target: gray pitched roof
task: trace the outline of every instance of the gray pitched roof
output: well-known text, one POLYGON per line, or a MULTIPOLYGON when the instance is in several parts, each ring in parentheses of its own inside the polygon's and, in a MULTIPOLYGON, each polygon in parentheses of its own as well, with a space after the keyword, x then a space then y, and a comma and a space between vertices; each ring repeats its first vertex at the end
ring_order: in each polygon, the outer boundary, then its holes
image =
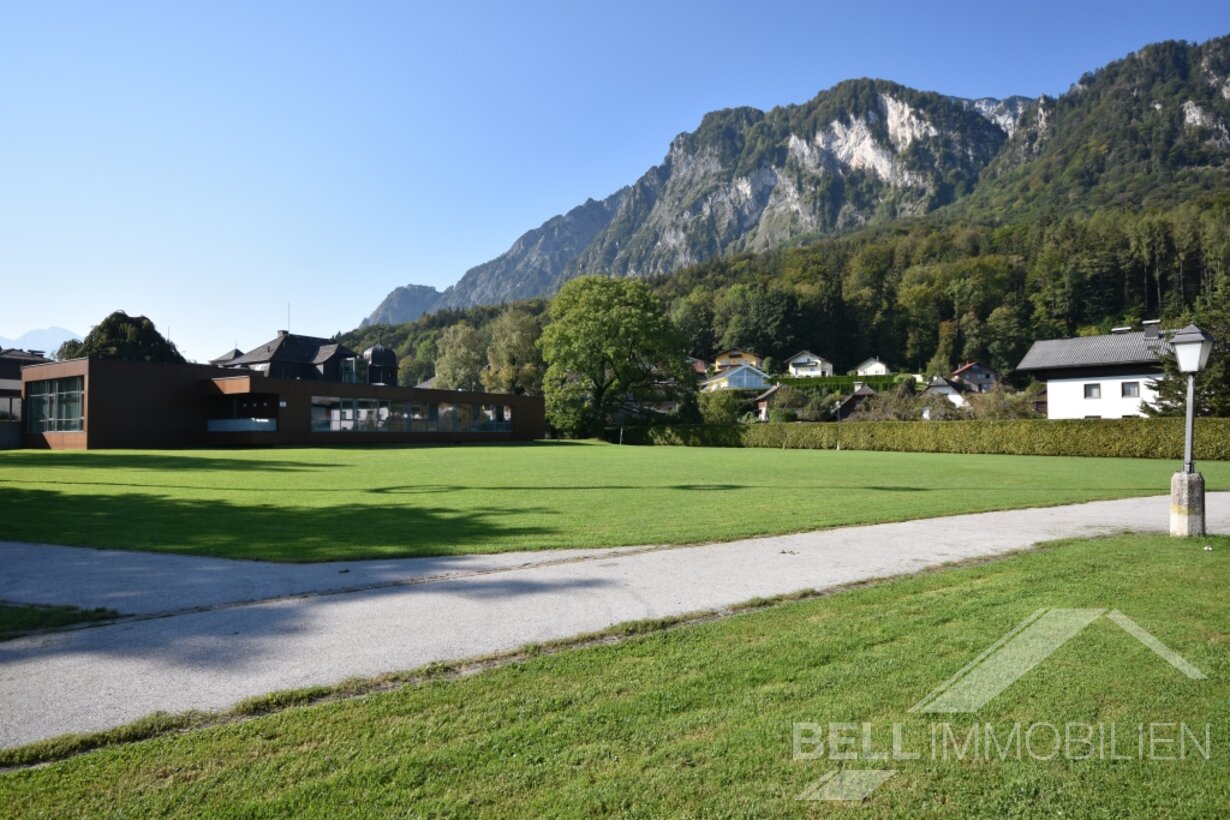
POLYGON ((965 392, 967 388, 962 384, 938 375, 932 377, 929 381, 927 387, 922 391, 925 393, 942 393, 945 389, 950 390, 955 393, 965 392))
POLYGON ((826 362, 830 361, 823 357, 806 350, 804 350, 797 353, 785 360, 788 364, 805 355, 817 360, 826 362))
POLYGON ((755 401, 759 401, 766 400, 777 392, 782 386, 780 383, 772 386, 763 393, 755 397, 755 401))
POLYGON ((0 349, 0 378, 19 380, 21 376, 21 367, 28 365, 47 363, 52 361, 41 354, 14 348, 9 349, 0 349))
POLYGON ((337 352, 352 357, 358 355, 336 342, 321 338, 284 333, 273 340, 239 357, 225 362, 226 366, 242 366, 276 361, 297 364, 319 364, 337 352))
POLYGON ((230 351, 217 358, 210 360, 210 364, 217 365, 221 365, 228 364, 244 355, 242 351, 237 348, 235 348, 230 351))
POLYGON ((1039 341, 1035 342, 1018 366, 1018 370, 1029 371, 1122 365, 1148 365, 1154 368, 1160 367, 1158 356, 1170 352, 1170 346, 1163 336, 1149 337, 1142 331, 1104 335, 1039 341))

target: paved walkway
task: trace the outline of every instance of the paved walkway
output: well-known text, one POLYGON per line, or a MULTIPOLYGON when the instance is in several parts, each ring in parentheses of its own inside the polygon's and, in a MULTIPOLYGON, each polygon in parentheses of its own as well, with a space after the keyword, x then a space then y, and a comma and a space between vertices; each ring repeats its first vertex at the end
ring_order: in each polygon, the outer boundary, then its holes
MULTIPOLYGON (((0 746, 9 747, 68 732, 90 731, 120 725, 154 711, 217 710, 254 695, 477 656, 600 629, 621 622, 724 607, 754 598, 908 573, 947 562, 1017 550, 1044 540, 1128 531, 1164 531, 1168 518, 1168 496, 883 524, 682 548, 568 551, 293 566, 151 554, 0 543, 0 600, 111 607, 147 616, 118 623, 0 643, 0 746)), ((1230 492, 1207 496, 1209 530, 1230 533, 1230 492)))

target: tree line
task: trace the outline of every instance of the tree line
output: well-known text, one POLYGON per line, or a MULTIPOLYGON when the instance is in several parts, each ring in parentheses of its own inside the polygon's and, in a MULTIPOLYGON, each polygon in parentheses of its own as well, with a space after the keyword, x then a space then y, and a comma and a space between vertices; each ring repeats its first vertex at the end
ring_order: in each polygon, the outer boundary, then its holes
MULTIPOLYGON (((841 373, 869 356, 878 356, 896 369, 945 376, 962 362, 980 360, 1020 386, 1028 382, 1013 371, 1033 340, 1105 333, 1112 327, 1157 317, 1168 328, 1195 318, 1221 329, 1230 299, 1230 195, 1216 195, 1164 211, 1103 211, 1087 217, 1049 216, 1029 224, 990 226, 940 216, 865 229, 849 235, 763 253, 729 255, 642 283, 667 317, 669 327, 653 325, 682 354, 707 359, 725 347, 748 348, 779 363, 804 348, 833 360, 841 373)), ((439 386, 540 394, 552 361, 542 333, 560 319, 559 296, 552 302, 538 300, 444 312, 405 325, 367 327, 339 337, 357 349, 381 339, 401 356, 403 383, 412 384, 433 373, 439 386)), ((608 333, 592 322, 591 333, 608 333)))

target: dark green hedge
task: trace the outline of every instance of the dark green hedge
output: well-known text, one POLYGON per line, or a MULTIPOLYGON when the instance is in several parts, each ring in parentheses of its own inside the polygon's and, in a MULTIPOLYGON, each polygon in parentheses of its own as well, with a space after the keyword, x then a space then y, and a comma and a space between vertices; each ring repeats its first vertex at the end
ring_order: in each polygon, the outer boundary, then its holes
POLYGON ((899 374, 884 376, 850 376, 846 375, 827 377, 789 377, 785 376, 776 378, 776 382, 807 391, 832 392, 852 392, 855 383, 861 383, 878 392, 884 390, 892 390, 901 379, 912 377, 899 374))
MULTIPOLYGON (((1180 418, 1108 420, 1063 420, 901 421, 826 423, 771 423, 713 426, 623 428, 623 443, 636 444, 803 449, 841 449, 889 451, 1120 457, 1182 459, 1184 421, 1180 418)), ((1230 418, 1197 419, 1195 443, 1195 460, 1230 460, 1230 418)), ((607 440, 618 441, 620 430, 612 429, 607 440)))

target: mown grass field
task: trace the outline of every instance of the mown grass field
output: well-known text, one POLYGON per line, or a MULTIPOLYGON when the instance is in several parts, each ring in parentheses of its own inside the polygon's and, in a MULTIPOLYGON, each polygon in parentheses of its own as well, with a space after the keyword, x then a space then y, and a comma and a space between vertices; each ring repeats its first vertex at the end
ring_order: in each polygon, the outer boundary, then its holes
MULTIPOLYGON (((617 446, 590 442, 557 442, 512 446, 109 452, 0 451, 0 539, 284 561, 310 561, 712 541, 829 527, 990 510, 1167 493, 1176 462, 1143 460, 903 453, 617 446)), ((1201 463, 1210 490, 1230 488, 1230 462, 1201 463)))
POLYGON ((460 678, 281 712, 237 723, 103 749, 38 768, 0 773, 0 793, 7 810, 30 816, 117 814, 129 816, 799 816, 1114 816, 1223 817, 1230 798, 1230 537, 1201 540, 1132 536, 1057 544, 995 562, 939 571, 629 639, 623 643, 570 650, 460 678), (1103 617, 974 714, 919 714, 908 709, 1036 610, 1053 606, 1120 610, 1208 676, 1191 680, 1103 617), (933 753, 929 727, 945 722, 961 731, 974 724, 993 725, 1003 738, 1012 725, 1117 727, 1118 746, 1054 752, 1045 730, 1024 753, 933 753), (903 750, 921 757, 897 762, 793 758, 794 723, 871 723, 874 753, 892 750, 892 723, 902 723, 903 750), (890 768, 898 772, 863 804, 808 803, 795 797, 836 768, 890 768), (1179 723, 1193 729, 1205 752, 1179 742, 1179 723), (1138 753, 1138 726, 1157 727, 1138 753))

